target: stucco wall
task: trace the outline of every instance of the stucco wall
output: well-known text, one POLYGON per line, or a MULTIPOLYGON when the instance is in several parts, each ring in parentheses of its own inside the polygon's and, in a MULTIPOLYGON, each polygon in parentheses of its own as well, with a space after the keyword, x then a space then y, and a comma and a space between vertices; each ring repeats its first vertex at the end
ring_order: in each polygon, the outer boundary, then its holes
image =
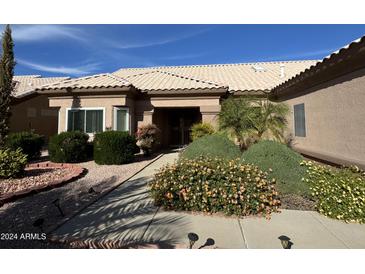
POLYGON ((157 97, 147 98, 143 100, 136 101, 136 112, 138 124, 144 124, 151 123, 153 119, 153 108, 170 108, 199 107, 202 115, 202 121, 212 123, 215 127, 217 124, 217 116, 220 110, 220 96, 193 97, 183 96, 185 97, 157 97))
POLYGON ((105 111, 105 128, 113 128, 114 117, 113 112, 113 108, 116 106, 125 106, 129 107, 129 114, 130 131, 132 134, 135 130, 134 109, 134 100, 126 97, 126 95, 106 95, 100 96, 90 95, 74 96, 54 97, 50 97, 49 102, 50 106, 59 108, 58 132, 67 131, 66 124, 66 113, 67 109, 72 107, 77 108, 104 107, 105 111))
POLYGON ((289 104, 291 112, 289 116, 289 131, 294 134, 294 121, 293 106, 301 103, 305 104, 306 133, 306 137, 294 137, 294 147, 299 150, 317 157, 327 158, 329 160, 336 161, 340 164, 345 164, 354 163, 365 167, 365 70, 363 69, 328 82, 307 90, 306 93, 294 98, 282 98, 285 102, 289 104))
POLYGON ((13 132, 27 131, 32 130, 36 133, 46 136, 47 138, 57 133, 58 110, 54 108, 50 108, 48 105, 48 97, 41 95, 39 95, 15 104, 11 106, 12 115, 10 119, 10 131, 13 132))

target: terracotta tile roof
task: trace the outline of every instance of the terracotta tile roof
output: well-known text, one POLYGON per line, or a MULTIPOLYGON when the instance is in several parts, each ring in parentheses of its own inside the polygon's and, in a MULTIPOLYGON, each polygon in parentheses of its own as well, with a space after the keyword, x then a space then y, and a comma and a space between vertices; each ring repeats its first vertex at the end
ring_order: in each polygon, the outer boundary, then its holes
POLYGON ((34 93, 36 88, 37 88, 46 84, 50 84, 56 82, 64 80, 69 79, 69 77, 44 77, 44 78, 39 75, 20 75, 18 76, 14 76, 13 80, 15 83, 15 87, 14 91, 13 96, 17 98, 21 98, 34 93))
POLYGON ((57 90, 70 88, 72 89, 83 88, 87 89, 100 88, 110 88, 127 87, 132 85, 128 81, 119 77, 115 75, 110 74, 100 74, 83 77, 64 80, 37 88, 36 91, 57 90))
POLYGON ((228 64, 206 65, 176 66, 141 68, 128 68, 120 69, 112 74, 129 80, 133 85, 142 90, 154 90, 165 89, 169 87, 179 87, 199 85, 205 85, 205 83, 211 83, 211 87, 227 87, 230 92, 256 93, 261 92, 269 92, 275 86, 285 81, 309 67, 317 62, 312 60, 306 60, 302 61, 288 61, 228 64), (167 77, 166 74, 172 74, 177 77, 174 80, 170 77, 167 77), (194 83, 189 83, 188 79, 194 79, 194 81, 200 80, 200 82, 194 83), (281 77, 281 66, 284 67, 285 74, 281 77), (163 82, 169 78, 167 83, 163 82))
MULTIPOLYGON (((336 64, 342 63, 346 61, 351 58, 360 60, 360 55, 364 56, 365 40, 365 36, 363 36, 355 40, 341 48, 335 51, 321 60, 313 64, 304 70, 283 82, 273 87, 272 92, 276 94, 285 90, 286 89, 306 80, 313 76, 315 74, 322 72, 330 67, 332 67, 336 64)), ((358 69, 358 67, 351 65, 352 69, 358 69)), ((362 63, 362 67, 365 67, 364 63, 362 63)))

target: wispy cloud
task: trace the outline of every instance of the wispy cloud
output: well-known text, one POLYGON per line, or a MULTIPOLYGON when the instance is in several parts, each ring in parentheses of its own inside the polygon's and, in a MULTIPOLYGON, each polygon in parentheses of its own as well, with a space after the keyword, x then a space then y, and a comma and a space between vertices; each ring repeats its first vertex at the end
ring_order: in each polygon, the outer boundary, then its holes
POLYGON ((177 34, 167 37, 163 37, 155 39, 149 39, 145 37, 139 40, 132 40, 129 38, 121 40, 109 37, 106 37, 101 33, 93 31, 86 31, 86 29, 80 28, 74 26, 56 25, 13 25, 13 39, 20 42, 30 42, 62 39, 67 38, 87 43, 91 46, 95 45, 100 46, 118 49, 125 49, 142 48, 163 45, 176 42, 197 36, 210 30, 210 28, 205 28, 183 33, 177 34))
POLYGON ((29 42, 49 40, 53 40, 58 39, 67 38, 79 41, 85 41, 86 39, 84 32, 80 29, 73 27, 58 25, 15 25, 13 28, 13 37, 15 41, 25 42, 29 42))
POLYGON ((57 66, 53 66, 42 64, 32 62, 21 59, 17 59, 17 63, 18 63, 29 68, 34 69, 39 71, 57 73, 68 75, 79 76, 89 74, 95 71, 99 68, 99 64, 95 63, 88 64, 80 66, 72 67, 57 66))
POLYGON ((332 49, 324 49, 311 51, 301 52, 286 54, 287 55, 274 56, 266 58, 264 59, 273 60, 277 60, 292 59, 296 59, 307 58, 312 57, 318 59, 318 58, 322 58, 328 55, 336 50, 335 48, 330 48, 332 49))
POLYGON ((191 38, 199 35, 209 30, 210 29, 201 29, 199 30, 188 33, 185 33, 173 36, 158 39, 154 40, 132 41, 105 40, 107 41, 104 42, 111 47, 118 49, 124 49, 143 48, 147 47, 158 46, 172 43, 191 38))

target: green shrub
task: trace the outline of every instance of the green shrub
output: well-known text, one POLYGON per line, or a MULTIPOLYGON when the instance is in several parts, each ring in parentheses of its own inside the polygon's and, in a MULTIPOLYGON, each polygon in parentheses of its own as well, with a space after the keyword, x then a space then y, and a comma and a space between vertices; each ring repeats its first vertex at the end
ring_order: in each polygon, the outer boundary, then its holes
POLYGON ((239 148, 230 140, 226 137, 222 135, 218 134, 215 134, 204 136, 192 142, 184 151, 181 156, 184 158, 192 159, 201 156, 219 157, 228 159, 232 159, 239 158, 241 155, 239 148))
POLYGON ((27 156, 23 153, 22 152, 20 148, 18 148, 18 149, 14 151, 10 150, 11 149, 0 150, 0 177, 3 178, 11 178, 16 177, 22 174, 27 163, 27 156))
POLYGON ((356 168, 343 168, 339 169, 322 165, 316 164, 310 161, 303 161, 301 165, 307 167, 307 173, 303 180, 309 184, 313 195, 317 201, 316 208, 323 215, 348 222, 352 222, 365 223, 365 173, 356 168))
POLYGON ((219 158, 199 157, 192 160, 184 159, 173 165, 168 165, 162 168, 155 176, 153 180, 149 185, 156 204, 162 206, 166 209, 209 212, 210 213, 220 212, 230 215, 234 214, 240 216, 260 214, 265 215, 269 214, 277 209, 280 203, 275 187, 275 180, 271 181, 267 179, 266 174, 253 165, 240 163, 239 159, 233 160, 227 160, 219 158))
POLYGON ((117 165, 131 162, 134 158, 134 154, 136 150, 136 139, 127 132, 113 131, 108 131, 95 134, 94 145, 94 159, 97 164, 105 164, 110 165, 114 164, 117 165))
POLYGON ((213 134, 215 131, 214 127, 210 124, 201 122, 203 123, 198 123, 194 124, 191 128, 191 132, 190 137, 191 135, 191 140, 193 141, 204 136, 213 134))
POLYGON ((300 154, 294 151, 285 145, 274 141, 264 140, 266 141, 261 141, 253 145, 241 155, 246 162, 256 165, 263 170, 269 173, 269 178, 275 178, 277 181, 277 188, 280 193, 287 194, 295 194, 310 197, 310 192, 308 184, 307 184, 301 180, 307 169, 299 164, 305 159, 300 154))
POLYGON ((53 162, 69 163, 73 163, 82 162, 87 160, 88 152, 88 142, 89 136, 85 133, 80 132, 76 131, 70 132, 63 132, 50 138, 49 145, 49 152, 50 160, 53 162))
POLYGON ((20 132, 16 133, 13 133, 9 134, 6 138, 5 146, 10 149, 13 150, 20 148, 22 149, 22 152, 26 154, 29 160, 38 158, 41 154, 41 150, 43 145, 44 145, 44 137, 40 135, 30 132, 20 132))

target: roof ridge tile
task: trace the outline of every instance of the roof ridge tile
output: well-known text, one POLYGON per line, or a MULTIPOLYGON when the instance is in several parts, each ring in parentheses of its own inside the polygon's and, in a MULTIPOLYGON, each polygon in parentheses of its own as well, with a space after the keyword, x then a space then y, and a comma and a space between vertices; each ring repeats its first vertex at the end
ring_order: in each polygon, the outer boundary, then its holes
POLYGON ((179 68, 200 67, 206 67, 227 66, 240 66, 238 65, 250 66, 256 64, 273 64, 294 63, 300 63, 311 62, 320 61, 318 60, 313 59, 309 59, 307 60, 292 60, 274 61, 276 60, 268 61, 244 62, 238 63, 227 63, 207 64, 202 64, 182 65, 162 66, 157 66, 133 68, 132 67, 128 68, 121 68, 116 71, 117 72, 123 70, 151 70, 155 69, 156 70, 168 68, 179 68))
POLYGON ((159 70, 157 70, 157 71, 174 76, 195 81, 204 83, 212 85, 219 87, 223 87, 223 88, 227 87, 226 85, 215 83, 214 81, 208 80, 199 79, 194 77, 184 75, 170 72, 159 70))

